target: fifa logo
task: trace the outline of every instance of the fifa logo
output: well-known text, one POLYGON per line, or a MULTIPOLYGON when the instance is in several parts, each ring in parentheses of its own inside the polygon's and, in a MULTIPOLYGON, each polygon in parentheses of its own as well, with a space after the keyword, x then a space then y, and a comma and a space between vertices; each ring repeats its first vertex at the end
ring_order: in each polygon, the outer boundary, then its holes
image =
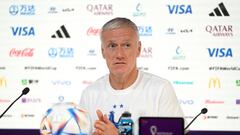
POLYGON ((210 78, 209 81, 209 86, 208 84, 209 88, 221 88, 221 83, 219 78, 215 77, 216 78, 210 78))
POLYGON ((0 87, 6 87, 7 86, 7 82, 5 78, 6 77, 1 77, 0 75, 0 87))

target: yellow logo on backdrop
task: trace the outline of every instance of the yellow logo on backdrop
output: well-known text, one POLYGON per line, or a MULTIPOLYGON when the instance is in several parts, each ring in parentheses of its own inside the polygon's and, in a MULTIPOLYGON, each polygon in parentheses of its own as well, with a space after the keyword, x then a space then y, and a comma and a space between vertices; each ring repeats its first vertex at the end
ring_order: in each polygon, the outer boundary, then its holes
POLYGON ((7 86, 7 82, 5 78, 6 77, 0 77, 0 87, 6 87, 7 86))
POLYGON ((210 78, 209 81, 209 88, 221 88, 221 84, 220 79, 216 77, 217 78, 210 78))

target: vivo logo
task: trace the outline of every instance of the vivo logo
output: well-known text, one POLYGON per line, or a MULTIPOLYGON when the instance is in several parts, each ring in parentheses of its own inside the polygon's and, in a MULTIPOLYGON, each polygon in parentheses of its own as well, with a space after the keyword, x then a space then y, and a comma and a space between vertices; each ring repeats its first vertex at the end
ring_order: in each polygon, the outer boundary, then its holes
POLYGON ((63 85, 67 86, 71 85, 71 81, 58 80, 56 81, 51 81, 53 85, 63 85))
POLYGON ((209 56, 212 57, 233 57, 233 54, 231 48, 207 48, 208 50, 209 56))
POLYGON ((193 100, 179 100, 179 104, 187 105, 191 105, 195 103, 194 102, 193 100))
POLYGON ((32 36, 30 35, 34 36, 35 34, 34 28, 32 27, 11 27, 11 29, 14 37, 15 36, 32 36))
POLYGON ((192 14, 192 10, 191 5, 167 5, 168 9, 169 9, 169 13, 172 14, 189 14, 187 13, 192 14))

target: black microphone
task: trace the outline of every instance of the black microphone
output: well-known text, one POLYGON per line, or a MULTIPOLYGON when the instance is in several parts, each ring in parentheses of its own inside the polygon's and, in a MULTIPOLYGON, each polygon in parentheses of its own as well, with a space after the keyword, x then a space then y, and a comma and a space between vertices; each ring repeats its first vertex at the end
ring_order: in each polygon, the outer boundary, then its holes
POLYGON ((13 101, 11 105, 10 103, 10 106, 1 114, 0 118, 4 117, 3 116, 15 102, 22 96, 27 94, 30 90, 27 86, 26 89, 25 87, 22 91, 22 93, 14 102, 13 101))
POLYGON ((193 123, 198 116, 202 114, 206 114, 208 112, 207 108, 203 108, 200 113, 196 116, 194 118, 184 129, 185 130, 193 123))

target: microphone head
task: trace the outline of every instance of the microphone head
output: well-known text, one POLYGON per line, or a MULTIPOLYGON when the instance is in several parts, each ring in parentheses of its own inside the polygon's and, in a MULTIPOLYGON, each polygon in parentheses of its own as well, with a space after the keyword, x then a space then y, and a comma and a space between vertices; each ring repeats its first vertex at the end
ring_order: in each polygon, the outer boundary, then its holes
POLYGON ((25 95, 31 90, 27 87, 23 89, 22 94, 25 95))
POLYGON ((206 114, 208 112, 207 108, 203 108, 201 111, 202 114, 206 114))

